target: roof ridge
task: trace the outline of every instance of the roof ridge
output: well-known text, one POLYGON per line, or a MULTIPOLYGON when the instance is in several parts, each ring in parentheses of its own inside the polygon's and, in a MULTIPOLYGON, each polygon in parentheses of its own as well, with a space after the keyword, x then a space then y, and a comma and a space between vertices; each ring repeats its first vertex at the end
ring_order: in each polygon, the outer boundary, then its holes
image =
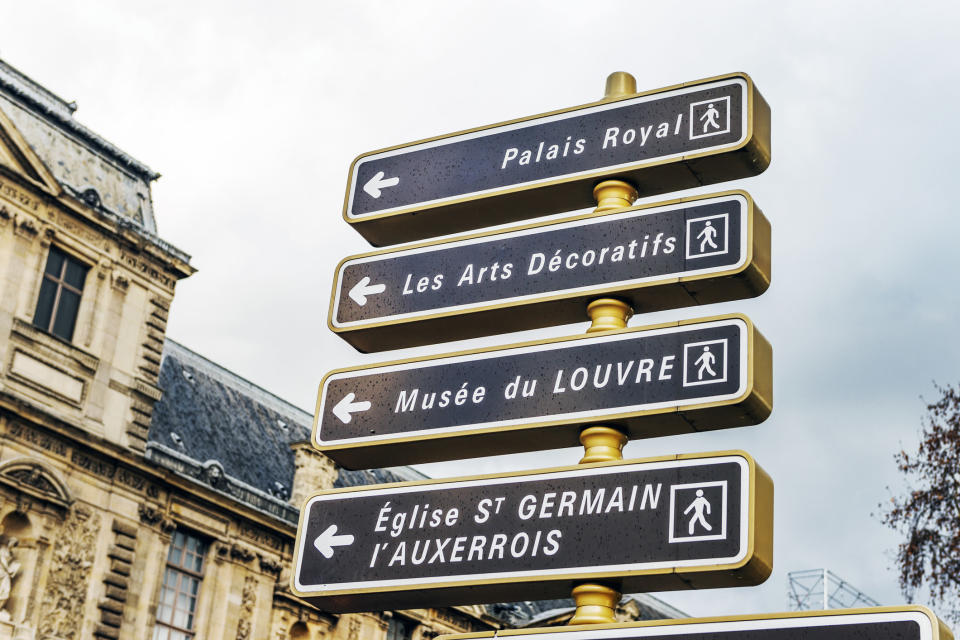
POLYGON ((28 76, 0 58, 0 88, 6 89, 7 95, 19 99, 22 105, 29 107, 34 116, 42 116, 69 134, 80 137, 95 150, 109 157, 112 161, 150 181, 156 180, 161 174, 85 126, 73 118, 75 108, 28 76))
POLYGON ((307 422, 312 422, 313 414, 261 386, 215 362, 169 337, 165 337, 163 358, 167 356, 167 345, 172 346, 178 353, 177 355, 185 356, 189 360, 193 360, 193 364, 202 363, 207 373, 214 373, 223 382, 230 385, 243 387, 256 392, 258 396, 257 400, 265 399, 284 408, 280 413, 287 413, 300 414, 307 422))
POLYGON ((0 59, 0 69, 12 75, 20 82, 26 85, 29 89, 38 93, 43 97, 53 101, 59 107, 71 114, 77 110, 77 106, 75 101, 68 101, 58 95, 3 59, 0 59))

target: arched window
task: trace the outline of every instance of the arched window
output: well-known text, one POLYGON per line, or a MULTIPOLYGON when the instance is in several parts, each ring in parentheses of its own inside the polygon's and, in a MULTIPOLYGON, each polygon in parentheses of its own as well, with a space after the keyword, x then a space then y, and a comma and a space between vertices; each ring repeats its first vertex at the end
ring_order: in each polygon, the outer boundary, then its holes
POLYGON ((29 519, 23 514, 14 511, 8 514, 4 518, 0 524, 0 529, 5 537, 16 537, 19 541, 32 540, 32 528, 29 519))
POLYGON ((292 626, 289 633, 290 640, 310 640, 310 634, 308 626, 305 622, 299 621, 292 626))

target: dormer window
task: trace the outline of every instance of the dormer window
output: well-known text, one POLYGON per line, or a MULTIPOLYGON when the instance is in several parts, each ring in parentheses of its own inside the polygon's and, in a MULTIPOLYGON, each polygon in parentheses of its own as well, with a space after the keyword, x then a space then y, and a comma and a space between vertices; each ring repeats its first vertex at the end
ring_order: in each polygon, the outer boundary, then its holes
POLYGON ((88 270, 88 266, 68 255, 58 248, 51 246, 45 268, 33 322, 40 329, 68 341, 72 340, 83 287, 88 270))

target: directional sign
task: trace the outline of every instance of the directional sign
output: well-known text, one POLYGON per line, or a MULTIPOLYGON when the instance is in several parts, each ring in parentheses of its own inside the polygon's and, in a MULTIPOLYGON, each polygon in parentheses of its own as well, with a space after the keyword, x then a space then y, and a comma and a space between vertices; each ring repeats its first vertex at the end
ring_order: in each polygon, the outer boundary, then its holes
POLYGON ((348 257, 336 269, 328 326, 361 351, 377 351, 582 321, 587 302, 603 294, 628 300, 636 310, 652 311, 752 297, 766 290, 770 277, 770 226, 747 193, 738 191, 530 225, 505 232, 483 234, 470 238, 348 257))
POLYGON ((354 488, 317 493, 305 502, 298 531, 293 584, 295 593, 323 609, 338 612, 567 597, 573 584, 586 580, 615 580, 626 592, 748 585, 764 582, 772 568, 772 528, 773 486, 768 476, 742 451, 575 466, 536 472, 354 488), (343 532, 339 544, 330 532, 343 532))
POLYGON ((486 640, 496 638, 515 640, 631 640, 645 638, 680 640, 953 640, 952 632, 928 608, 916 606, 904 606, 781 613, 696 619, 662 620, 601 625, 502 630, 496 632, 443 635, 437 640, 486 640))
POLYGON ((645 196, 760 174, 770 162, 770 109, 747 75, 733 74, 639 94, 625 99, 600 102, 421 141, 361 155, 351 164, 343 217, 374 245, 388 245, 595 205, 591 189, 603 178, 626 179, 639 186, 645 196))
POLYGON ((762 423, 772 409, 771 348, 745 316, 730 315, 636 329, 517 344, 509 346, 335 371, 324 377, 319 390, 313 431, 314 445, 345 468, 366 468, 576 446, 582 426, 600 423, 619 425, 634 439, 762 423))

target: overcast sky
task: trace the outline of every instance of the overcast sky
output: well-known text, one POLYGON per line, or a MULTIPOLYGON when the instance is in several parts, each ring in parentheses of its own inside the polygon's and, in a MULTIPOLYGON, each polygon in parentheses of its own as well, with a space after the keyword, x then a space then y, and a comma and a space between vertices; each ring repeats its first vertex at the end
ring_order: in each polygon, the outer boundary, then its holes
MULTIPOLYGON (((785 610, 788 571, 826 566, 884 604, 902 604, 891 564, 897 539, 872 513, 902 486, 892 456, 900 447, 914 448, 926 397, 934 398, 933 383, 960 380, 958 257, 960 234, 954 162, 960 122, 957 43, 959 4, 952 2, 557 2, 326 2, 32 2, 4 3, 0 56, 68 100, 79 101, 78 119, 163 174, 153 190, 160 236, 191 254, 199 272, 178 286, 168 336, 310 411, 319 380, 331 368, 547 335, 582 333, 586 324, 405 352, 361 356, 325 328, 325 317, 334 266, 343 256, 370 248, 340 217, 348 164, 360 152, 599 99, 608 72, 629 70, 644 90, 735 71, 749 72, 773 109, 772 167, 759 177, 685 193, 748 189, 773 225, 773 283, 766 295, 747 301, 635 317, 630 326, 736 311, 747 313, 775 347, 774 415, 760 426, 630 443, 628 457, 739 448, 750 452, 771 475, 776 486, 775 570, 766 585, 661 596, 695 616, 785 610)), ((500 471, 577 462, 579 450, 481 460, 469 470, 500 471)), ((460 475, 463 464, 429 465, 435 475, 460 475)))

